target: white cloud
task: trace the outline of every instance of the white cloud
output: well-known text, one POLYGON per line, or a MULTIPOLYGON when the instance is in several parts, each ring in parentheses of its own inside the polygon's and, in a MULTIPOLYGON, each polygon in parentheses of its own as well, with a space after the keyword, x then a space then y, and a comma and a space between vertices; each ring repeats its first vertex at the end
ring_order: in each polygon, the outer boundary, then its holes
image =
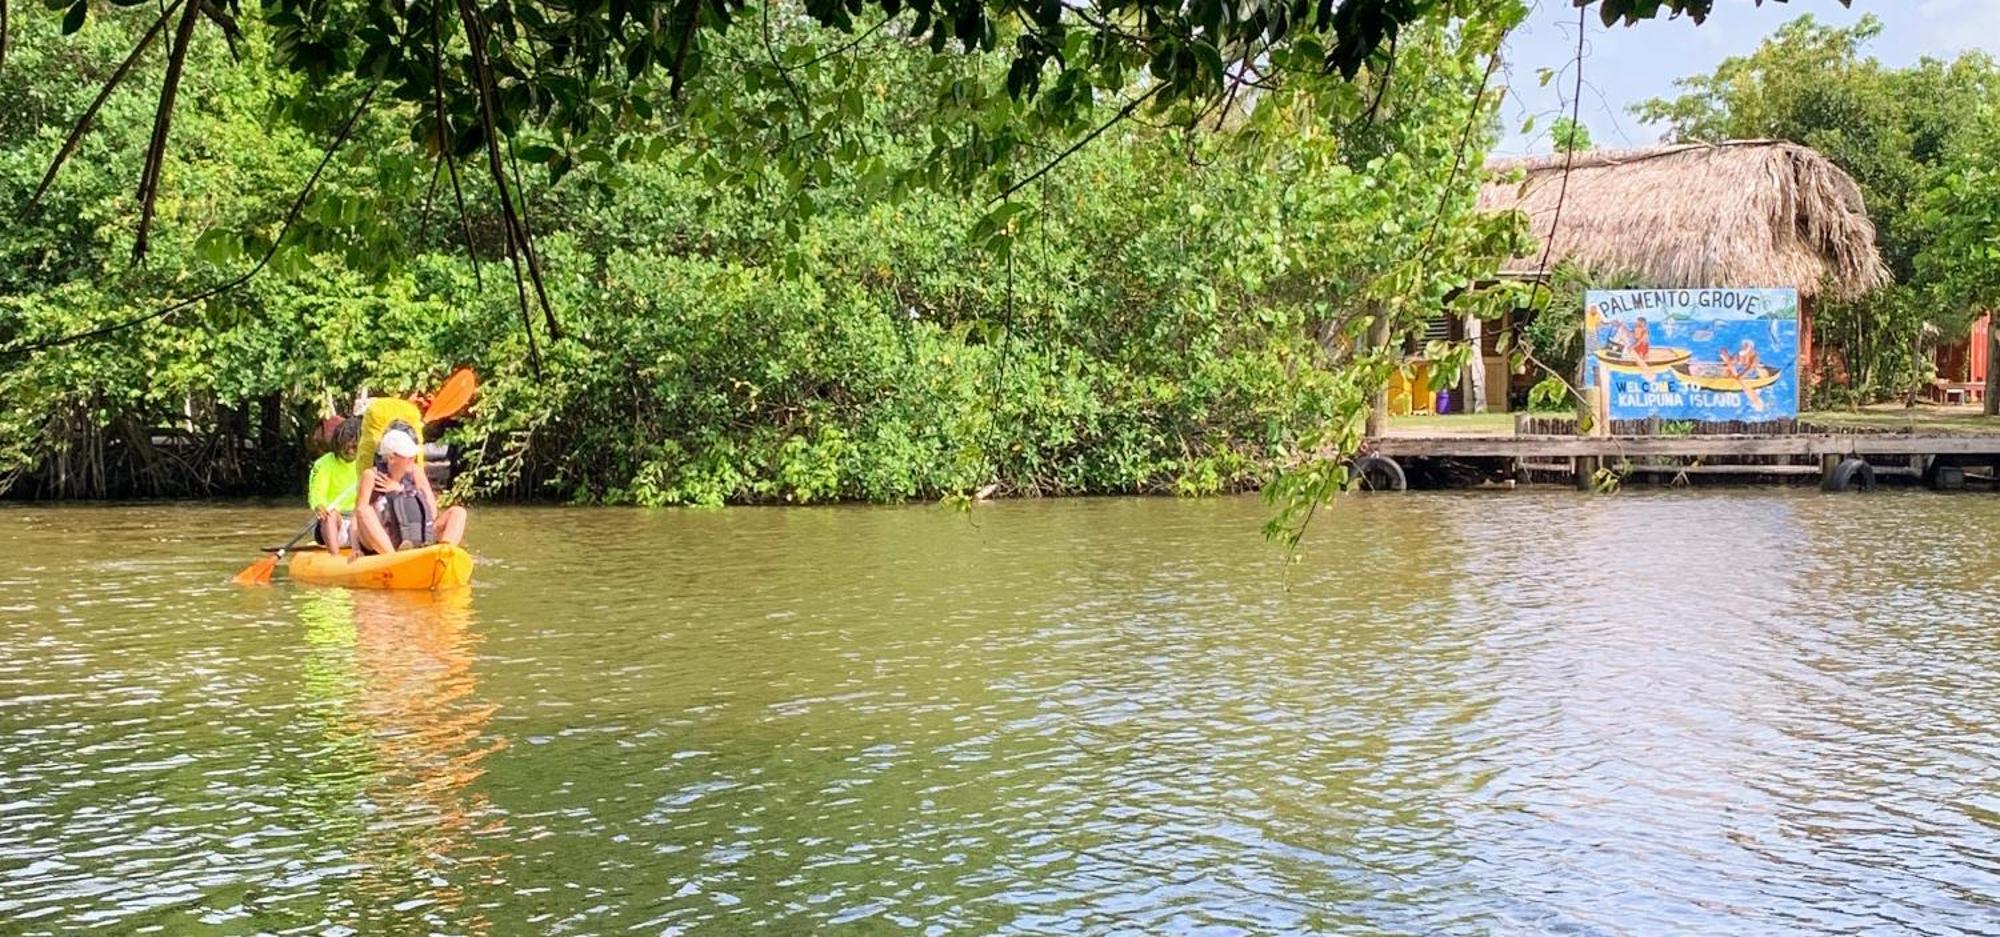
MULTIPOLYGON (((1602 30, 1591 21, 1585 71, 1588 85, 1579 113, 1600 146, 1650 143, 1658 129, 1640 125, 1625 109, 1651 97, 1673 95, 1675 78, 1710 72, 1724 57, 1752 52, 1759 41, 1784 23, 1807 13, 1825 25, 1849 27, 1866 14, 1881 19, 1884 31, 1866 50, 1891 67, 1907 66, 1924 56, 1948 59, 1975 47, 2000 55, 2000 0, 1855 0, 1850 7, 1833 0, 1766 0, 1760 7, 1751 0, 1718 0, 1714 14, 1700 28, 1684 20, 1602 30)), ((1509 40, 1508 60, 1514 84, 1503 110, 1506 131, 1498 148, 1505 153, 1548 149, 1544 131, 1554 117, 1569 111, 1562 101, 1570 86, 1565 80, 1544 88, 1533 79, 1538 67, 1566 70, 1575 54, 1575 13, 1568 0, 1541 0, 1523 28, 1509 40), (1537 130, 1525 136, 1517 128, 1527 115, 1536 115, 1537 130)))
POLYGON ((2000 0, 1920 0, 1915 5, 1915 16, 1920 25, 1921 43, 1930 54, 1946 56, 1974 48, 2000 52, 2000 0))

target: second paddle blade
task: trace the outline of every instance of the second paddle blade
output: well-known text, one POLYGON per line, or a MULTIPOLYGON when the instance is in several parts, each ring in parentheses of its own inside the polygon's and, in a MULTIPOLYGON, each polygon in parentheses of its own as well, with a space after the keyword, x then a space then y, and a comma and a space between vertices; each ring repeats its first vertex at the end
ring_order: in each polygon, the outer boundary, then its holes
POLYGON ((235 586, 251 586, 267 584, 278 561, 278 555, 262 557, 238 573, 231 581, 235 586))
POLYGON ((423 417, 425 423, 432 423, 454 416, 465 408, 476 391, 476 378, 471 368, 461 368, 450 377, 434 396, 423 417))

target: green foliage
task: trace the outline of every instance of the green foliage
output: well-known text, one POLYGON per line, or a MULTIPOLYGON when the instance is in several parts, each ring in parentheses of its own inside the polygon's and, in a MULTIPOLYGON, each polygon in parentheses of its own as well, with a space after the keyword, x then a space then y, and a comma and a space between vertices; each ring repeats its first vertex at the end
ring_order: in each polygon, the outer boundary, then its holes
MULTIPOLYGON (((983 0, 809 0, 790 6, 739 0, 624 0, 592 5, 421 0, 390 4, 372 0, 266 0, 257 11, 274 31, 274 63, 324 88, 379 81, 392 86, 412 139, 445 139, 461 157, 477 153, 489 103, 495 132, 509 138, 530 127, 548 135, 547 160, 574 163, 631 129, 632 121, 685 108, 691 118, 710 105, 699 98, 719 92, 702 79, 728 69, 731 34, 809 22, 840 33, 872 33, 891 24, 898 41, 933 52, 997 53, 1001 64, 982 75, 976 96, 1038 102, 1047 116, 1064 120, 1089 115, 1096 92, 1122 93, 1142 75, 1155 82, 1160 105, 1214 100, 1227 93, 1239 65, 1265 57, 1288 57, 1312 72, 1354 79, 1406 30, 1462 15, 1474 20, 1511 17, 1511 4, 1474 5, 1470 11, 1434 0, 1345 0, 1339 4, 1294 0, 1271 4, 1235 0, 1103 2, 1086 5, 983 0)), ((1706 17, 1714 0, 1599 0, 1603 22, 1634 22, 1664 14, 1706 17)), ((213 4, 162 13, 236 40, 249 14, 240 0, 219 0, 213 4)), ((780 81, 821 63, 811 53, 766 42, 767 57, 780 81)), ((64 35, 83 28, 91 7, 82 1, 58 7, 64 35)))
POLYGON ((1625 479, 1630 472, 1630 462, 1624 462, 1620 464, 1607 465, 1599 468, 1592 474, 1590 483, 1592 491, 1598 494, 1614 494, 1621 490, 1625 479))
POLYGON ((1589 289, 1631 289, 1642 285, 1634 276, 1587 275, 1569 263, 1559 263, 1550 271, 1546 287, 1529 291, 1525 323, 1519 329, 1512 355, 1517 363, 1526 363, 1547 377, 1529 390, 1529 408, 1536 410, 1564 410, 1574 404, 1572 382, 1582 383, 1584 293, 1589 289))
POLYGON ((1912 226, 1921 233, 1923 244, 1915 259, 1916 279, 1929 287, 1929 300, 1949 307, 1976 310, 2000 310, 2000 99, 1967 116, 1968 129, 1952 137, 1940 166, 1913 213, 1912 226))
POLYGON ((1837 368, 1836 379, 1817 388, 1822 401, 1864 402, 1909 392, 1931 377, 1930 336, 1959 337, 1984 303, 1973 284, 1952 273, 1977 270, 1977 194, 1961 186, 1978 177, 1982 149, 1977 143, 2000 100, 2000 67, 1984 53, 1968 52, 1949 62, 1927 58, 1908 68, 1892 69, 1865 55, 1866 45, 1880 34, 1881 22, 1869 15, 1848 29, 1823 26, 1807 15, 1784 26, 1750 55, 1728 59, 1711 75, 1684 79, 1679 98, 1650 101, 1636 109, 1643 119, 1665 121, 1678 139, 1781 138, 1813 146, 1850 173, 1859 184, 1896 284, 1856 303, 1823 303, 1818 310, 1814 337, 1837 368))
MULTIPOLYGON (((1403 37, 1406 47, 1416 50, 1379 107, 1399 119, 1369 126, 1365 133, 1330 133, 1323 115, 1340 107, 1343 87, 1298 83, 1291 94, 1267 96, 1249 127, 1271 163, 1258 175, 1287 177, 1284 218, 1298 234, 1296 266, 1313 272, 1302 282, 1331 297, 1335 318, 1321 328, 1343 352, 1331 409, 1319 433, 1289 460, 1290 468, 1268 487, 1265 495, 1278 509, 1266 533, 1295 544, 1318 506, 1353 482, 1340 460, 1357 448, 1365 425, 1368 401, 1400 363, 1396 349, 1421 335, 1425 323, 1440 313, 1497 318, 1520 298, 1514 287, 1466 288, 1495 280, 1498 261, 1524 249, 1526 233, 1519 217, 1476 213, 1472 189, 1460 187, 1458 142, 1470 131, 1481 150, 1492 142, 1494 98, 1480 95, 1496 48, 1515 20, 1403 37), (1373 346, 1361 339, 1380 318, 1389 342, 1373 346), (1481 102, 1469 126, 1463 101, 1481 102)), ((1449 380, 1470 349, 1427 348, 1449 380)), ((1351 112, 1368 113, 1377 106, 1366 101, 1347 104, 1351 112)))
MULTIPOLYGON (((925 498, 996 484, 1007 493, 1214 492, 1262 485, 1275 469, 1339 445, 1387 359, 1353 347, 1369 308, 1391 310, 1411 330, 1449 290, 1512 249, 1512 222, 1471 216, 1481 131, 1455 174, 1465 121, 1486 125, 1465 98, 1498 32, 1478 32, 1480 46, 1440 30, 1405 38, 1400 81, 1382 104, 1410 119, 1356 126, 1370 103, 1336 79, 1265 96, 1231 133, 1124 124, 1035 184, 996 204, 916 189, 891 197, 876 174, 847 167, 802 186, 681 141, 649 157, 580 167, 533 205, 555 304, 570 311, 572 339, 549 346, 539 379, 527 367, 511 284, 496 253, 491 193, 474 190, 465 224, 415 186, 392 186, 382 164, 407 157, 388 121, 368 126, 269 271, 246 287, 158 325, 36 354, 8 373, 0 455, 32 493, 92 493, 54 480, 51 457, 80 447, 71 425, 129 428, 108 444, 113 494, 259 489, 284 473, 300 431, 363 386, 393 393, 430 387, 454 364, 472 363, 486 379, 475 417, 452 433, 472 467, 468 484, 485 493, 648 504, 925 498), (211 478, 203 454, 232 450, 274 417, 285 441, 262 476, 211 478), (412 256, 386 273, 361 253, 386 247, 412 256), (811 210, 771 207, 789 192, 811 200, 811 210)), ((154 296, 189 292, 242 268, 268 238, 289 178, 317 157, 285 87, 253 86, 217 95, 198 70, 187 93, 215 111, 186 123, 233 147, 230 160, 168 166, 155 257, 139 269, 121 263, 131 204, 111 159, 77 164, 47 204, 99 219, 70 250, 47 246, 49 219, 0 227, 12 259, 38 255, 72 265, 20 280, 0 306, 0 343, 35 339, 122 317, 154 296), (184 210, 190 197, 236 185, 248 194, 230 215, 184 210)), ((801 83, 804 94, 864 86, 864 122, 889 175, 926 162, 944 102, 913 77, 941 66, 890 45, 801 83)), ((0 198, 23 202, 75 102, 11 129, 0 198)), ((120 154, 144 147, 144 113, 109 112, 90 140, 120 154)), ((55 69, 60 40, 39 31, 23 38, 20 60, 55 69)))
MULTIPOLYGON (((191 0, 156 6, 123 0, 95 11, 81 0, 35 13, 67 36, 93 20, 129 45, 157 20, 168 66, 158 96, 160 139, 143 151, 134 256, 147 251, 158 160, 181 136, 168 131, 180 88, 221 67, 197 48, 220 37, 234 54, 261 25, 269 30, 268 52, 251 63, 271 80, 300 77, 293 113, 309 129, 328 130, 355 106, 418 146, 426 160, 396 159, 392 189, 420 183, 422 161, 441 158, 475 163, 500 193, 502 240, 521 255, 536 293, 545 280, 519 202, 517 160, 541 165, 556 180, 578 169, 655 156, 676 143, 695 146, 713 176, 761 183, 766 174, 783 179, 786 209, 810 214, 810 191, 851 170, 893 189, 949 183, 955 192, 1004 190, 1019 178, 1018 163, 1030 138, 1052 134, 1075 138, 1096 122, 1106 101, 1130 97, 1118 111, 1187 119, 1231 106, 1247 84, 1262 89, 1286 81, 1392 73, 1402 35, 1461 22, 1487 27, 1518 21, 1518 0, 1349 0, 1322 2, 1104 0, 1087 4, 1002 0, 626 0, 584 5, 470 0, 265 0, 253 16, 240 0, 191 0), (833 94, 811 95, 801 89, 828 71, 843 80, 848 51, 872 43, 928 52, 940 64, 923 75, 957 128, 936 135, 925 159, 890 174, 900 145, 876 146, 864 86, 838 79, 833 94), (834 49, 799 37, 828 32, 853 38, 834 49), (959 56, 987 67, 954 68, 959 56)), ((1634 22, 1665 14, 1705 18, 1714 0, 1596 0, 1603 22, 1634 22)), ((391 269, 408 254, 377 249, 357 255, 391 269)), ((543 318, 552 339, 559 323, 543 301, 543 318)))
POLYGON ((1556 118, 1551 127, 1550 133, 1554 148, 1559 152, 1573 152, 1590 150, 1593 146, 1587 127, 1575 119, 1566 116, 1556 118))
MULTIPOLYGON (((467 362, 487 377, 476 417, 455 431, 481 491, 648 504, 930 497, 989 485, 1020 493, 1232 490, 1297 466, 1269 489, 1285 533, 1343 486, 1367 401, 1396 364, 1386 345, 1362 338, 1379 322, 1395 345, 1438 311, 1488 316, 1505 307, 1507 290, 1464 290, 1520 247, 1520 221, 1474 213, 1480 153, 1491 138, 1493 54, 1525 10, 1519 1, 1348 0, 1338 5, 1014 5, 959 2, 748 5, 727 0, 578 7, 272 1, 252 20, 233 3, 161 11, 196 28, 191 42, 142 60, 132 85, 158 88, 168 57, 188 62, 161 183, 148 264, 124 266, 139 209, 129 192, 153 123, 146 96, 120 92, 47 197, 28 199, 74 116, 155 14, 83 6, 90 29, 44 16, 22 24, 0 83, 30 106, 0 115, 1 268, 0 349, 102 326, 241 272, 283 237, 269 269, 246 287, 145 327, 30 355, 1 375, 0 480, 55 494, 267 490, 289 470, 299 430, 355 389, 420 390, 467 362), (572 321, 533 372, 508 257, 516 215, 533 219, 552 300, 572 321), (278 223, 336 124, 379 82, 348 149, 288 234, 278 223), (1035 167, 1093 136, 1097 142, 1046 176, 1035 167), (268 455, 261 475, 239 465, 250 440, 268 455)), ((1707 12, 1707 0, 1605 0, 1607 18, 1707 12)))

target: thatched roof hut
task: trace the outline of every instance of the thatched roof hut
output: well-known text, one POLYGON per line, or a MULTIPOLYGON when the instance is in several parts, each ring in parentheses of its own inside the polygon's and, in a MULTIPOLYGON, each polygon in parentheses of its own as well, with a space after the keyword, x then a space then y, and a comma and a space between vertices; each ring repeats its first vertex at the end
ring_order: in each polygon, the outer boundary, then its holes
POLYGON ((1760 140, 1576 153, 1571 161, 1564 193, 1565 154, 1489 161, 1490 180, 1478 198, 1483 211, 1518 209, 1528 214, 1537 243, 1536 252, 1503 265, 1503 274, 1521 278, 1538 272, 1559 201, 1564 202, 1548 266, 1564 261, 1605 277, 1630 276, 1646 287, 1796 287, 1802 297, 1854 298, 1890 282, 1858 186, 1846 172, 1812 149, 1791 143, 1760 140))

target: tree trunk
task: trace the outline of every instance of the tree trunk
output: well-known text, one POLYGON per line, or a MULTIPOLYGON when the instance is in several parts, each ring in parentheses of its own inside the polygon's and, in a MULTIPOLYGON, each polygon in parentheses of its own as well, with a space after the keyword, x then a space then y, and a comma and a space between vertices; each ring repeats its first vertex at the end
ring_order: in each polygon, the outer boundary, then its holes
POLYGON ((2000 357, 1995 356, 2000 353, 2000 316, 1989 316, 1985 330, 1985 341, 1987 346, 1985 384, 1983 398, 1985 416, 2000 415, 2000 367, 1995 366, 2000 363, 2000 357))
POLYGON ((1461 412, 1477 414, 1487 412, 1486 371, 1483 350, 1482 321, 1475 315, 1468 315, 1465 319, 1465 336, 1471 348, 1465 378, 1462 382, 1465 402, 1461 412))
MULTIPOLYGON (((1371 399, 1370 411, 1366 424, 1366 435, 1372 438, 1380 436, 1386 432, 1388 419, 1388 389, 1386 383, 1376 388, 1371 399)), ((1372 311, 1373 317, 1367 334, 1368 352, 1378 353, 1387 349, 1390 337, 1390 326, 1386 311, 1378 307, 1372 311)))

